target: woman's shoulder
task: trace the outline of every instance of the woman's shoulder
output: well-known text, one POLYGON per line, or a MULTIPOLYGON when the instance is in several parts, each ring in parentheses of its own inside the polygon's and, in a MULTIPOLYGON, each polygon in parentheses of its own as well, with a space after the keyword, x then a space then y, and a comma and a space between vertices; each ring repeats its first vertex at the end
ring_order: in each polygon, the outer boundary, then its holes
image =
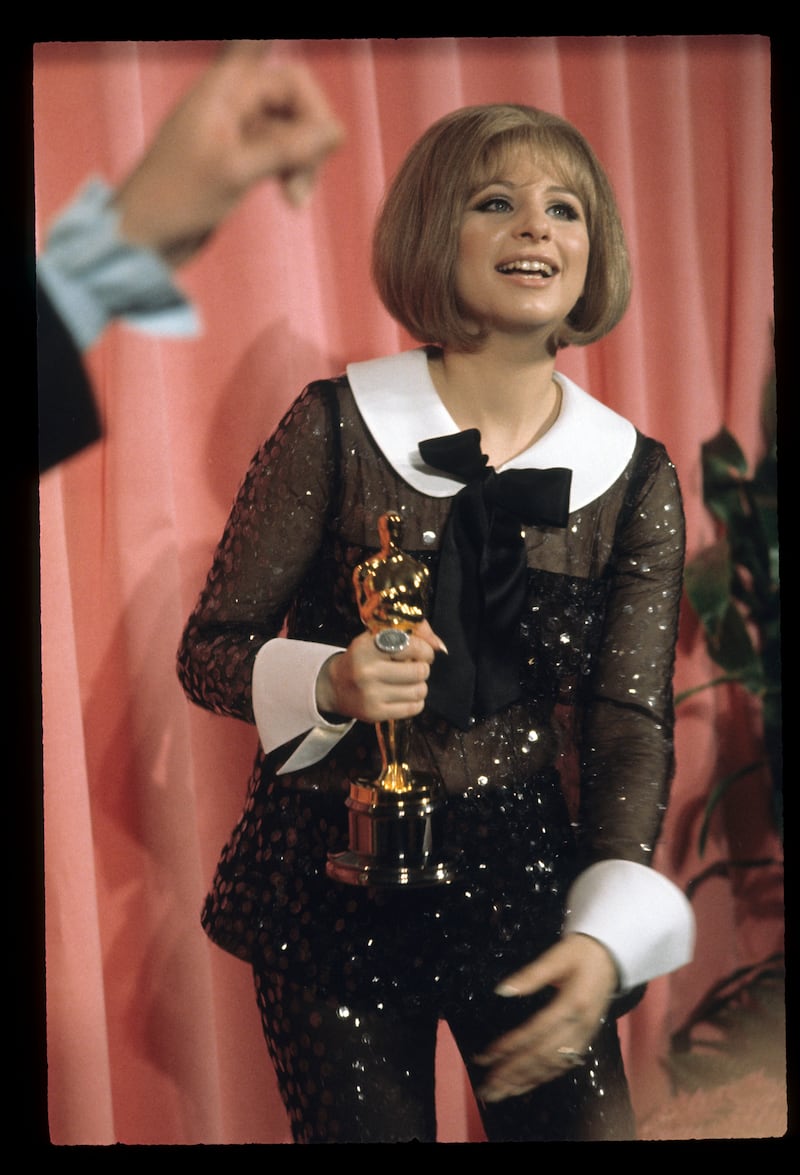
POLYGON ((628 497, 638 485, 643 492, 647 487, 660 487, 662 494, 680 501, 681 493, 677 472, 664 443, 637 430, 635 447, 626 474, 626 479, 629 484, 628 497))
POLYGON ((283 411, 274 435, 279 435, 287 431, 310 430, 318 434, 327 432, 328 423, 338 412, 338 404, 350 396, 349 386, 346 376, 342 374, 318 378, 308 382, 283 411))

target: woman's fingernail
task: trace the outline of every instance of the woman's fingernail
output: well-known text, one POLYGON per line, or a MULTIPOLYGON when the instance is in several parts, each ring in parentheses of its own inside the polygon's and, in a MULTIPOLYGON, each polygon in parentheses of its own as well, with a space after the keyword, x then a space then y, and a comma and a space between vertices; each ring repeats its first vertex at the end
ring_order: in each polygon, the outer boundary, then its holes
POLYGON ((506 982, 501 982, 494 990, 497 995, 504 997, 511 997, 518 996, 522 994, 519 989, 506 982))

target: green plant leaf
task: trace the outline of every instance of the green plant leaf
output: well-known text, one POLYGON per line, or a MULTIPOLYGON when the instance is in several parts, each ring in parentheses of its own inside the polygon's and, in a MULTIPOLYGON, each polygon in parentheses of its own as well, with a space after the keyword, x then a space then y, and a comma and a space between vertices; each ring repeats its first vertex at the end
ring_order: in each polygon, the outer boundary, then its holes
POLYGON ((674 701, 676 707, 692 697, 702 692, 719 687, 721 685, 739 683, 741 679, 735 674, 725 674, 725 675, 715 678, 709 680, 696 686, 690 687, 676 694, 674 701))
POLYGON ((715 476, 723 478, 729 477, 732 469, 741 475, 747 472, 747 463, 743 451, 734 437, 724 426, 712 439, 702 444, 701 451, 704 468, 712 481, 715 476))
MULTIPOLYGON (((686 563, 685 594, 702 626, 708 654, 723 672, 712 680, 683 692, 676 701, 681 702, 700 690, 736 682, 761 700, 762 744, 772 779, 773 808, 776 828, 782 832, 781 634, 777 494, 775 380, 768 383, 762 405, 762 425, 766 451, 750 477, 744 451, 725 427, 701 447, 704 503, 719 525, 720 537, 686 563)), ((700 841, 704 845, 711 813, 736 779, 754 769, 751 764, 718 783, 709 801, 700 841)))
POLYGON ((687 562, 685 570, 685 588, 691 604, 706 631, 716 631, 730 603, 731 595, 731 580, 733 569, 728 540, 723 536, 715 543, 703 549, 687 562))
POLYGON ((764 677, 761 659, 743 617, 735 604, 730 603, 715 631, 708 634, 708 650, 715 662, 728 672, 736 674, 746 688, 753 693, 762 693, 764 689, 764 677))
POLYGON ((705 504, 714 515, 728 527, 743 511, 741 485, 747 474, 747 462, 739 444, 728 430, 723 428, 717 435, 701 446, 701 460, 703 476, 703 495, 705 504))
POLYGON ((703 821, 698 840, 699 855, 702 856, 705 850, 711 822, 715 809, 730 789, 738 780, 751 774, 765 766, 763 759, 746 765, 724 777, 715 786, 707 802, 703 821))

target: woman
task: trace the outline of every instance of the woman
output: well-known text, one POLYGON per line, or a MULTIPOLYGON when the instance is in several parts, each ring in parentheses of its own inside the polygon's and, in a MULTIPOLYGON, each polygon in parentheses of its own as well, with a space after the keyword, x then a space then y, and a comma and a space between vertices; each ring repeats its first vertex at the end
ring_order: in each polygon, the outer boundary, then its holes
POLYGON ((202 921, 212 940, 252 964, 265 1034, 297 1141, 435 1141, 433 1061, 437 1020, 446 1019, 468 1067, 490 1142, 632 1138, 633 1122, 614 1024, 649 979, 689 960, 692 916, 677 889, 648 868, 665 808, 673 755, 671 686, 683 556, 683 520, 676 477, 663 448, 554 371, 559 347, 592 342, 614 327, 627 305, 630 278, 622 231, 609 183, 585 140, 564 120, 524 106, 490 106, 459 110, 436 123, 414 147, 391 187, 375 231, 373 276, 386 307, 426 348, 349 367, 346 375, 307 387, 249 468, 179 654, 180 677, 191 699, 215 711, 256 722, 262 739, 243 816, 223 854, 202 921), (447 792, 447 843, 460 854, 458 876, 449 886, 399 891, 350 887, 326 876, 326 859, 346 847, 347 784, 369 772, 377 757, 374 723, 414 717, 418 754, 439 773, 447 792), (387 657, 361 625, 353 597, 353 570, 376 550, 378 518, 389 510, 403 517, 405 549, 432 571, 434 611, 401 653, 387 657), (456 465, 446 438, 458 434, 456 465))

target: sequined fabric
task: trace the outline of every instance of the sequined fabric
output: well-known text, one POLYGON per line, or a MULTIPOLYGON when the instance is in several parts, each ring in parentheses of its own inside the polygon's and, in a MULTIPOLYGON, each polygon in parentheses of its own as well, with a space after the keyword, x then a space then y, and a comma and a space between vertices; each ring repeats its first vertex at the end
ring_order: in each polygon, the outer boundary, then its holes
MULTIPOLYGON (((482 1071, 469 1061, 499 1035, 539 1009, 547 996, 508 1001, 493 993, 499 980, 535 957, 558 937, 573 848, 572 832, 556 773, 529 776, 524 788, 473 789, 451 799, 447 840, 464 854, 458 879, 441 889, 396 893, 352 888, 327 880, 324 869, 327 850, 340 845, 341 799, 330 795, 273 787, 261 823, 269 830, 267 890, 251 948, 265 1033, 297 1142, 435 1141, 432 1048, 439 1018, 447 1021, 477 1085, 482 1071)), ((632 1119, 613 1025, 608 1023, 585 1068, 510 1104, 482 1107, 487 1131, 495 1141, 629 1137, 632 1119)))
MULTIPOLYGON (((212 940, 254 966, 266 1034, 297 1140, 368 1141, 388 1066, 387 1051, 356 1047, 362 1033, 340 1033, 342 1007, 372 1025, 366 1036, 386 1033, 386 1026, 446 1018, 468 1052, 495 1035, 510 1006, 490 995, 496 981, 558 938, 566 890, 579 869, 609 856, 649 864, 665 808, 673 759, 671 686, 683 553, 683 516, 674 472, 662 447, 641 436, 625 474, 599 498, 570 516, 568 528, 527 528, 528 586, 518 654, 522 701, 462 732, 426 715, 417 722, 412 765, 438 769, 449 793, 448 835, 462 853, 463 873, 445 892, 384 895, 331 882, 325 875, 326 854, 346 848, 345 796, 351 779, 371 773, 378 763, 373 729, 358 723, 323 761, 298 773, 276 775, 294 744, 256 758, 243 815, 224 850, 202 918, 212 940), (371 1114, 359 1118, 357 1090, 345 1097, 341 1066, 364 1074, 371 1114)), ((310 385, 254 459, 233 508, 202 595, 184 631, 178 672, 190 698, 213 711, 253 722, 250 676, 257 651, 287 623, 290 637, 343 646, 361 631, 352 589, 352 569, 376 548, 377 518, 389 509, 404 517, 404 547, 436 573, 437 549, 451 501, 418 493, 393 472, 360 419, 345 378, 310 385)), ((487 1127, 505 1139, 626 1137, 630 1116, 614 1033, 609 1026, 590 1065, 565 1080, 573 1094, 557 1097, 552 1083, 521 1112, 507 1107, 487 1110, 487 1127)), ((431 1129, 427 1118, 407 1127, 416 1137, 431 1129)))

